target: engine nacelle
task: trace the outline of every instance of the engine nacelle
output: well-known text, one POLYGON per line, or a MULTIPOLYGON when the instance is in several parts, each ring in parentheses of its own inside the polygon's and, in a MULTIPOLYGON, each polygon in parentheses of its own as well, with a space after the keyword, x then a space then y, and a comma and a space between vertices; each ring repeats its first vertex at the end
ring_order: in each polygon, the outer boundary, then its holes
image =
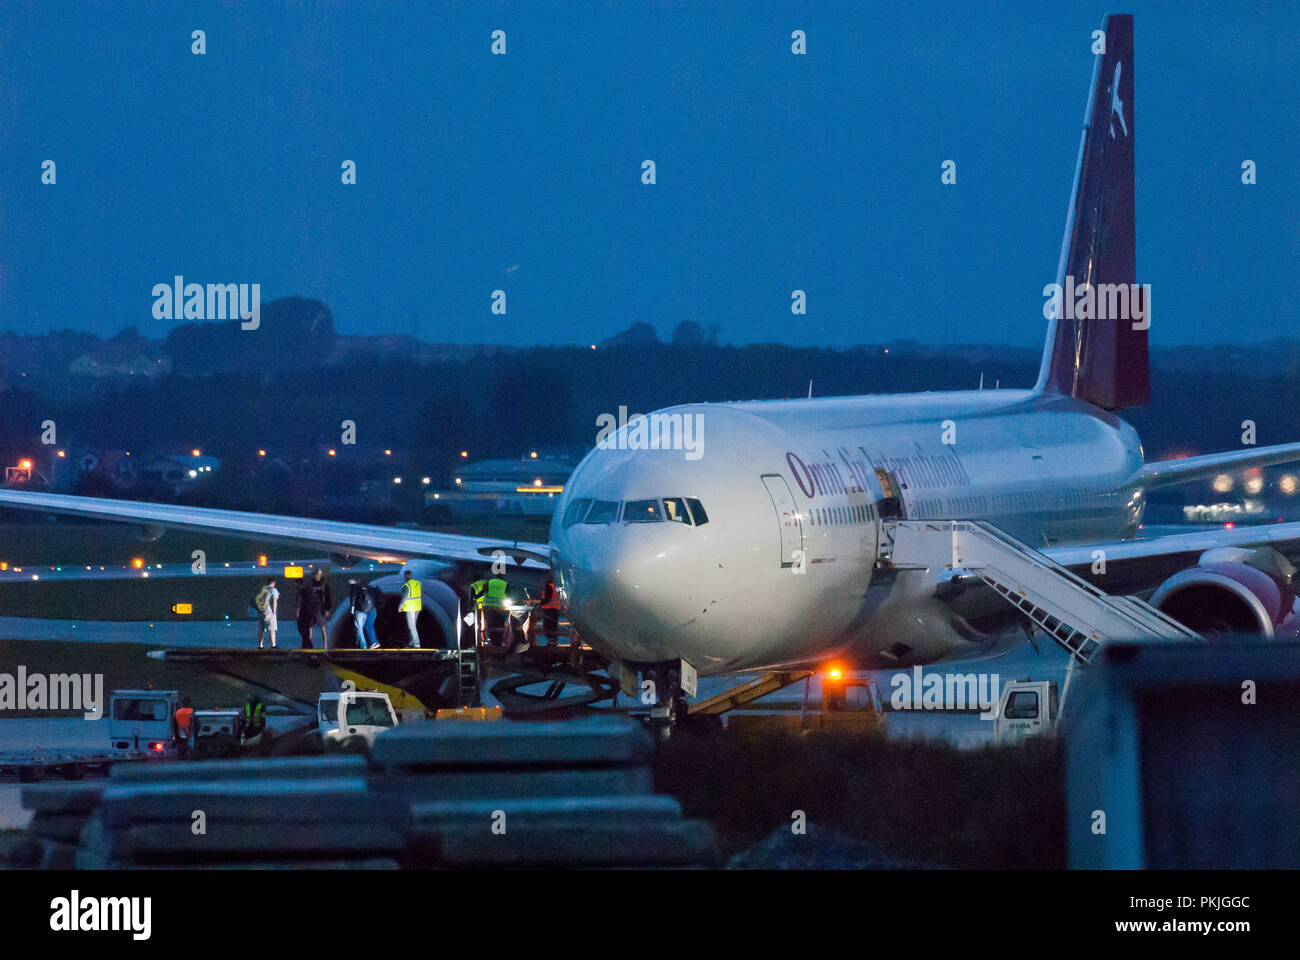
POLYGON ((1229 633, 1257 635, 1270 640, 1282 635, 1290 636, 1300 628, 1300 619, 1296 613, 1296 596, 1290 581, 1294 569, 1285 558, 1268 548, 1252 550, 1233 548, 1209 550, 1202 555, 1197 565, 1178 572, 1165 581, 1151 597, 1149 604, 1201 634, 1229 633))

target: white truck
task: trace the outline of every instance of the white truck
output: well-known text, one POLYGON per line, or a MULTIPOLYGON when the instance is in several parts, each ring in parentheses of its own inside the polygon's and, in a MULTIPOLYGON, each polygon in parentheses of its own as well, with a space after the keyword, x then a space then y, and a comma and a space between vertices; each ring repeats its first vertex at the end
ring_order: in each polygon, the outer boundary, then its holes
POLYGON ((111 749, 119 753, 165 757, 175 756, 178 750, 173 716, 180 705, 179 693, 175 691, 143 690, 112 690, 109 699, 109 740, 111 749))
POLYGON ((398 719, 388 695, 382 692, 346 690, 324 693, 319 696, 317 708, 318 729, 327 747, 353 747, 363 744, 368 747, 379 733, 398 724, 398 719))
POLYGON ((994 740, 999 745, 1015 743, 1027 737, 1051 734, 1055 731, 1060 715, 1060 702, 1057 685, 1054 681, 1035 681, 1027 679, 1022 681, 1012 681, 1003 685, 994 721, 994 740))

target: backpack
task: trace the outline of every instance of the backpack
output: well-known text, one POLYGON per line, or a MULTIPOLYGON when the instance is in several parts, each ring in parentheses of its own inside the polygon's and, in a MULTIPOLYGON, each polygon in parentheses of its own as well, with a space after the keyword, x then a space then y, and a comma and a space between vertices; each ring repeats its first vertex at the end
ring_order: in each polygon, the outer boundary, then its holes
POLYGON ((260 613, 266 613, 270 607, 270 592, 269 587, 263 586, 255 595, 253 599, 253 605, 260 613))

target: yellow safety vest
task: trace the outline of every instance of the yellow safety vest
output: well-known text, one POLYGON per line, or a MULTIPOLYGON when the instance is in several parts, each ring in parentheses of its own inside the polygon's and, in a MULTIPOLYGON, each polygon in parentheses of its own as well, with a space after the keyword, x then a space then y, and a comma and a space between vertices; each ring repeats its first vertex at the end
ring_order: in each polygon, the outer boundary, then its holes
POLYGON ((414 578, 404 581, 402 589, 402 600, 398 612, 417 611, 422 610, 422 591, 421 584, 418 578, 414 578))
POLYGON ((503 579, 495 577, 487 581, 487 589, 485 602, 487 606, 497 608, 504 607, 508 599, 506 594, 507 582, 503 579))

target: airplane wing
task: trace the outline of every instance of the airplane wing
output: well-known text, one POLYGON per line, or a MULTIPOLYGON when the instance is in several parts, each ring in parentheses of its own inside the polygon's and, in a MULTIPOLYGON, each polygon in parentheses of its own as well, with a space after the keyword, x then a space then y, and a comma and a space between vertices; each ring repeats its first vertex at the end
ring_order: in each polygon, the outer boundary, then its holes
POLYGON ((1135 482, 1148 489, 1198 480, 1217 472, 1275 465, 1300 460, 1300 443, 1290 443, 1176 459, 1152 462, 1143 465, 1135 482))
POLYGON ((1039 552, 1110 593, 1141 593, 1153 590, 1167 577, 1184 568, 1195 564, 1202 553, 1213 548, 1230 547, 1271 547, 1300 567, 1300 521, 1199 530, 1152 537, 1056 547, 1040 548, 1039 552), (1092 571, 1100 558, 1105 560, 1105 574, 1099 575, 1092 571))
POLYGON ((5 489, 0 489, 0 505, 35 511, 63 514, 197 532, 252 535, 295 545, 375 559, 401 559, 426 558, 452 562, 489 562, 498 550, 521 567, 540 569, 549 568, 549 544, 516 541, 512 542, 413 529, 228 510, 5 489))

